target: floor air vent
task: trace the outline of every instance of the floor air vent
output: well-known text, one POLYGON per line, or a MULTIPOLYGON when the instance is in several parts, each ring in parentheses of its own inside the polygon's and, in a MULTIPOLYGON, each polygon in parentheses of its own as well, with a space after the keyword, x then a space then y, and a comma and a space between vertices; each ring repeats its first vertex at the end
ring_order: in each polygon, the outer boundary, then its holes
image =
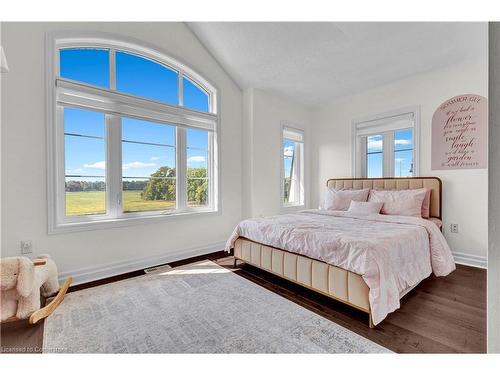
POLYGON ((147 274, 151 274, 164 272, 170 270, 172 267, 168 265, 161 265, 159 266, 153 267, 145 269, 144 270, 145 273, 147 274))

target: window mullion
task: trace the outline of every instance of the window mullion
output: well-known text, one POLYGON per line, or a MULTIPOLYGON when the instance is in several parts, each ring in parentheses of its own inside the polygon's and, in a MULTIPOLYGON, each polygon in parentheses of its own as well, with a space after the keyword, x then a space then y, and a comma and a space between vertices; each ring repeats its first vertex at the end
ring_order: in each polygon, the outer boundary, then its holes
POLYGON ((116 90, 116 52, 114 49, 110 49, 109 52, 109 67, 110 85, 110 89, 112 90, 116 90))
POLYGON ((183 100, 183 78, 182 73, 180 70, 178 73, 178 103, 181 107, 184 105, 183 100))
POLYGON ((383 135, 383 177, 393 177, 394 175, 394 132, 388 132, 383 135))
POLYGON ((354 161, 357 163, 356 168, 356 175, 353 177, 362 177, 366 178, 367 176, 368 171, 367 164, 367 136, 359 136, 358 139, 358 144, 359 156, 358 161, 354 161))
POLYGON ((176 147, 176 175, 177 189, 176 193, 177 201, 177 210, 181 211, 185 211, 187 206, 187 161, 186 138, 186 129, 182 127, 176 127, 176 138, 177 142, 176 147))
POLYGON ((107 186, 106 203, 108 216, 113 217, 119 217, 123 214, 122 205, 122 191, 121 187, 122 183, 121 156, 121 120, 119 116, 111 115, 106 115, 106 176, 107 186))

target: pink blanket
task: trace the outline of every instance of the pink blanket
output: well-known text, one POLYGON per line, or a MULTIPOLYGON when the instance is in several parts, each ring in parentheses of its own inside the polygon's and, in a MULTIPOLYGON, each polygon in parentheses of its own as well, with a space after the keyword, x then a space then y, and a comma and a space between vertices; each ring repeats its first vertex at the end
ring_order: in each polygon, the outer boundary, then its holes
POLYGON ((436 225, 428 220, 412 217, 374 214, 366 216, 358 215, 343 211, 307 210, 294 214, 289 214, 263 218, 250 219, 240 222, 227 242, 226 251, 234 247, 234 243, 239 236, 270 246, 317 259, 361 275, 369 288, 369 300, 374 324, 381 322, 387 315, 400 307, 400 294, 428 277, 432 272, 437 276, 445 276, 455 269, 452 253, 444 237, 436 225))

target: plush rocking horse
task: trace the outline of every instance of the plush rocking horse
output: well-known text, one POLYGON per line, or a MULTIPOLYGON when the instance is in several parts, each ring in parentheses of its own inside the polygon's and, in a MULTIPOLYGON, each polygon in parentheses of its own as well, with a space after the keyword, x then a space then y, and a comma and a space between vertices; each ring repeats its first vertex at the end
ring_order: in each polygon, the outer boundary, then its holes
POLYGON ((0 277, 1 307, 0 314, 1 322, 11 321, 29 318, 29 323, 34 324, 52 313, 62 301, 72 280, 71 277, 67 278, 61 289, 59 287, 57 267, 54 261, 45 255, 39 257, 33 261, 26 257, 8 257, 0 259, 0 277), (55 294, 57 291, 57 295, 49 304, 42 308, 40 308, 41 301, 40 296, 49 297, 55 294))

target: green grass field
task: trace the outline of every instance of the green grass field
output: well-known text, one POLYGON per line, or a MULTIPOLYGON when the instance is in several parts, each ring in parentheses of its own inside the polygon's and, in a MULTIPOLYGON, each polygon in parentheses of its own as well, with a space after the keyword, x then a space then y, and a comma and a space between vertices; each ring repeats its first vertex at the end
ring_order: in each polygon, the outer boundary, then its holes
MULTIPOLYGON (((97 191, 91 191, 89 192, 66 192, 66 216, 72 216, 94 214, 101 214, 105 213, 105 192, 97 191)), ((158 210, 165 210, 175 208, 175 201, 149 200, 142 199, 140 195, 141 191, 124 191, 122 196, 123 198, 123 207, 125 212, 147 211, 158 210)))

